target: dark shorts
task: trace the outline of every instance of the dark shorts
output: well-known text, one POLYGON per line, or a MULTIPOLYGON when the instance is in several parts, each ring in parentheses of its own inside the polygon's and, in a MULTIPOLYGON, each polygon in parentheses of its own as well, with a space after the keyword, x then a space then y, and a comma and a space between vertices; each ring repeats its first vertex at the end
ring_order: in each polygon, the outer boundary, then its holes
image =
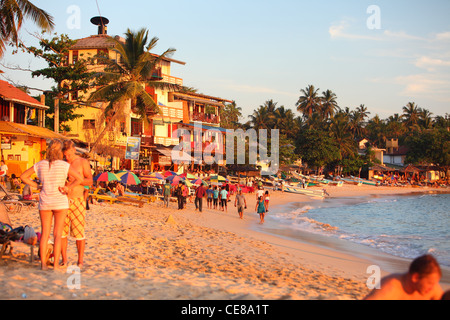
POLYGON ((214 200, 211 198, 207 198, 207 202, 210 203, 214 200))
POLYGON ((223 207, 227 206, 227 199, 221 199, 220 205, 223 207))
POLYGON ((244 206, 238 206, 238 212, 244 212, 244 206))

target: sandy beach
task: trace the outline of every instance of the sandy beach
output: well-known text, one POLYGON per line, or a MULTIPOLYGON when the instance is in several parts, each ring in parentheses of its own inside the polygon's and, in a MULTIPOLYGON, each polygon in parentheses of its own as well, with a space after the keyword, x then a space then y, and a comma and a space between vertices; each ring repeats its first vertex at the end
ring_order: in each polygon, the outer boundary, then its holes
MULTIPOLYGON (((137 300, 359 300, 370 292, 366 284, 368 277, 367 268, 377 262, 382 269, 382 275, 395 271, 405 272, 410 262, 355 245, 330 241, 326 244, 321 244, 305 233, 301 242, 268 233, 259 224, 259 217, 255 212, 255 194, 247 194, 248 207, 242 221, 237 214, 233 196, 227 212, 207 208, 205 200, 202 213, 195 211, 194 203, 188 203, 188 209, 179 210, 173 201, 168 209, 162 207, 162 202, 150 203, 141 208, 134 205, 116 204, 92 204, 87 216, 87 236, 84 268, 78 276, 80 288, 72 288, 74 273, 56 273, 52 271, 41 271, 37 259, 32 265, 28 261, 29 249, 20 247, 14 249, 16 257, 7 257, 0 267, 0 299, 103 300, 122 299, 137 300)), ((443 191, 443 189, 382 187, 343 185, 343 187, 329 187, 327 191, 332 198, 363 196, 374 194, 387 195, 417 192, 443 191)), ((29 225, 39 231, 40 223, 37 207, 9 215, 14 227, 29 225)), ((271 194, 271 208, 294 202, 309 202, 308 197, 286 193, 277 192, 271 194)), ((76 254, 75 241, 69 238, 69 264, 76 266, 76 254)), ((449 272, 445 269, 442 285, 448 289, 449 272)), ((75 270, 69 266, 68 272, 75 270)))

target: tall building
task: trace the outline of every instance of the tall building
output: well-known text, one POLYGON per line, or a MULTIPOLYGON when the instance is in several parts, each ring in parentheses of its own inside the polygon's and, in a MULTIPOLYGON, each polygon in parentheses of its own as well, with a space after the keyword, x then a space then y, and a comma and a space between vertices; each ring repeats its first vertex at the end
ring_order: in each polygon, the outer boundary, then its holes
MULTIPOLYGON (((189 92, 172 92, 165 89, 158 89, 146 87, 146 91, 150 94, 160 109, 160 113, 150 117, 149 124, 142 120, 139 115, 134 113, 130 101, 127 106, 126 117, 117 125, 106 134, 101 144, 117 151, 111 165, 115 169, 123 168, 130 169, 162 170, 171 168, 176 170, 177 164, 173 165, 171 150, 181 142, 175 135, 178 129, 192 130, 191 141, 194 141, 193 126, 200 124, 206 128, 217 128, 217 137, 213 138, 209 136, 202 137, 202 143, 217 141, 224 133, 220 128, 220 109, 224 107, 224 103, 231 103, 232 101, 211 96, 189 92), (138 160, 125 159, 127 142, 130 137, 140 138, 140 155, 138 160)), ((91 58, 101 54, 120 62, 121 58, 120 54, 114 50, 114 42, 111 41, 112 37, 107 34, 107 25, 109 21, 101 16, 91 19, 92 24, 98 25, 98 34, 77 40, 76 44, 70 48, 66 63, 74 63, 79 59, 91 58)), ((106 103, 97 103, 89 105, 85 104, 74 112, 83 116, 68 123, 71 128, 70 137, 92 144, 109 119, 103 117, 106 103)), ((153 72, 152 80, 159 80, 163 82, 183 86, 183 79, 171 75, 171 64, 185 65, 185 62, 169 58, 162 58, 153 72)), ((72 96, 72 100, 84 101, 90 93, 84 95, 80 93, 72 96)), ((91 66, 91 70, 103 70, 104 66, 99 63, 91 66)), ((114 38, 120 42, 126 40, 116 35, 114 38)))

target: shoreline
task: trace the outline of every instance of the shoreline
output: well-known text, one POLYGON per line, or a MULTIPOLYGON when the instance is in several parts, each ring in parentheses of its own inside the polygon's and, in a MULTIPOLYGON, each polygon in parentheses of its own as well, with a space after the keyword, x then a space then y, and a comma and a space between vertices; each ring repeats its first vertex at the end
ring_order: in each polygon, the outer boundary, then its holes
MULTIPOLYGON (((142 209, 134 205, 102 204, 93 205, 87 215, 87 228, 88 238, 86 244, 85 269, 81 271, 81 289, 69 289, 66 284, 71 275, 39 270, 37 261, 31 266, 27 261, 29 249, 16 248, 17 258, 7 258, 5 263, 0 265, 0 278, 3 289, 0 293, 0 299, 22 299, 24 294, 28 299, 95 300, 248 300, 359 300, 370 292, 365 283, 371 274, 367 274, 367 267, 374 264, 373 256, 379 261, 383 276, 392 263, 401 270, 409 261, 393 259, 387 255, 372 255, 371 248, 361 248, 347 243, 342 251, 337 242, 326 245, 304 235, 301 242, 266 232, 267 223, 261 227, 258 223, 260 218, 254 211, 256 194, 248 194, 244 220, 239 219, 234 203, 234 196, 229 204, 228 213, 207 208, 207 202, 203 202, 203 212, 194 211, 194 204, 188 203, 187 209, 179 211, 175 202, 171 202, 168 210, 157 203, 146 204, 142 209)), ((391 187, 373 189, 349 186, 340 188, 329 188, 332 197, 342 197, 391 194, 398 189, 391 187)), ((288 206, 293 202, 308 203, 308 197, 278 192, 271 192, 270 208, 277 206, 288 206)), ((40 225, 37 209, 31 209, 10 215, 14 225, 30 225, 37 229, 40 225)), ((76 263, 75 241, 69 238, 69 266, 76 263)), ((402 189, 400 195, 410 191, 402 189)))

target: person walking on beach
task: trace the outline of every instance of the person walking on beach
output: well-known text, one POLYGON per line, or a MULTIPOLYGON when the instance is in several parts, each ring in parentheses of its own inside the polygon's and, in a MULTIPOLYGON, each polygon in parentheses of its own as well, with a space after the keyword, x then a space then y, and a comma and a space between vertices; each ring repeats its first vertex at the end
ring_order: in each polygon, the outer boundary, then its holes
POLYGON ((269 201, 270 199, 269 192, 270 191, 266 190, 264 196, 265 212, 266 212, 270 211, 268 210, 269 208, 269 201))
POLYGON ((264 219, 266 210, 265 211, 265 206, 263 197, 259 197, 257 202, 256 205, 255 210, 260 216, 260 223, 262 224, 264 223, 264 219))
POLYGON ((164 202, 164 206, 167 208, 169 205, 169 201, 171 193, 171 186, 169 181, 167 179, 163 189, 164 202))
POLYGON ((69 234, 76 239, 76 244, 78 255, 78 261, 77 265, 82 269, 84 256, 85 244, 86 206, 85 187, 91 187, 93 183, 93 179, 89 161, 85 158, 81 157, 77 155, 75 145, 72 140, 65 140, 63 146, 63 153, 67 161, 73 169, 77 171, 83 178, 82 184, 76 186, 68 193, 69 203, 69 209, 65 221, 62 237, 62 255, 63 265, 67 266, 68 261, 67 256, 67 251, 68 239, 69 234))
POLYGON ((245 197, 242 193, 242 189, 239 188, 238 190, 238 194, 236 195, 235 202, 235 207, 237 207, 240 219, 243 219, 243 213, 245 208, 246 210, 247 206, 247 205, 245 197))
POLYGON ((381 280, 379 289, 373 289, 371 293, 363 299, 365 300, 440 300, 444 292, 439 283, 442 274, 440 266, 434 257, 430 255, 423 255, 413 260, 407 273, 389 275, 381 280))
POLYGON ((214 187, 213 198, 213 205, 214 209, 217 209, 218 208, 219 196, 219 190, 217 186, 214 187))
POLYGON ((179 210, 183 209, 184 205, 183 196, 183 189, 182 187, 183 185, 181 181, 179 181, 179 183, 175 190, 175 193, 177 197, 178 203, 178 210, 179 210))
POLYGON ((201 185, 196 189, 195 194, 195 204, 196 208, 195 210, 199 209, 199 212, 202 212, 202 206, 203 198, 206 193, 205 188, 204 190, 203 184, 199 184, 201 185))
POLYGON ((213 202, 214 190, 213 190, 211 185, 209 185, 207 191, 206 189, 207 199, 207 203, 208 209, 212 209, 213 202))
POLYGON ((41 221, 41 235, 40 244, 41 270, 47 270, 47 254, 48 242, 51 230, 52 222, 54 217, 54 227, 53 231, 54 241, 54 270, 60 270, 59 260, 61 253, 61 239, 66 215, 69 208, 69 202, 67 194, 71 192, 75 186, 80 185, 84 178, 68 163, 63 160, 63 144, 61 140, 55 139, 50 142, 47 149, 47 159, 40 161, 23 173, 20 178, 25 183, 35 188, 40 186, 30 178, 35 173, 42 184, 42 188, 40 192, 38 207, 41 221), (70 182, 66 185, 67 178, 70 178, 70 182))
POLYGON ((227 213, 227 207, 228 193, 224 186, 222 186, 222 190, 220 192, 221 205, 222 211, 226 211, 227 213))

